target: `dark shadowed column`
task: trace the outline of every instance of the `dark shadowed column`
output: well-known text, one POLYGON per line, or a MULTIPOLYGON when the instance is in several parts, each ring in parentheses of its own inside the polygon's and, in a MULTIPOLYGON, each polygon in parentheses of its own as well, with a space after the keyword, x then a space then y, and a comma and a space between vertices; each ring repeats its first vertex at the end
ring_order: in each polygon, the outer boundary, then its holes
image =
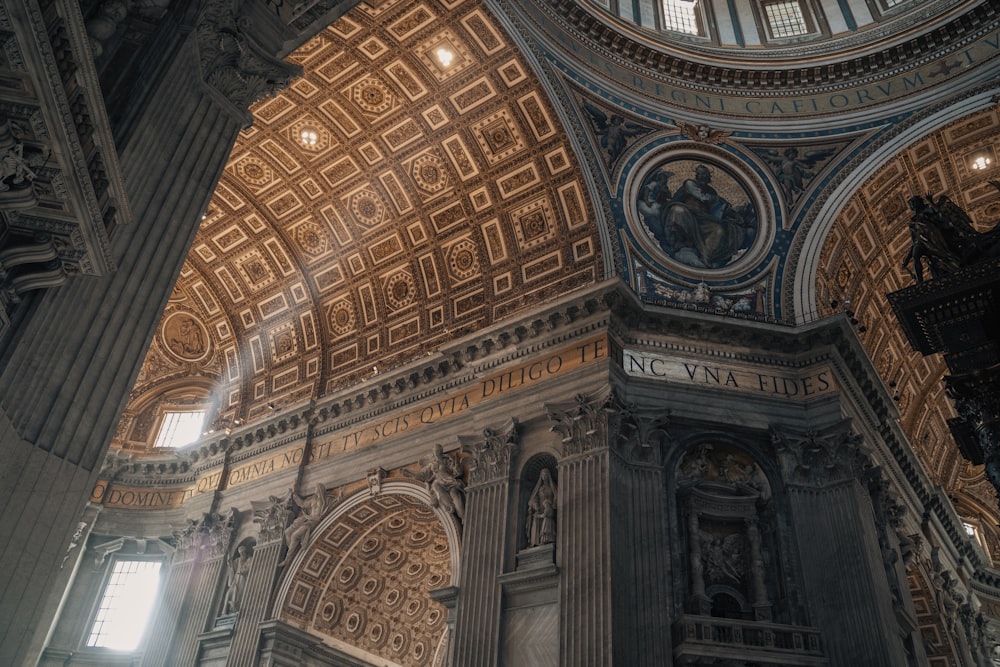
POLYGON ((845 423, 826 431, 797 434, 780 430, 773 430, 773 438, 787 485, 793 523, 802 565, 811 624, 822 629, 823 649, 833 666, 877 666, 906 664, 906 658, 893 608, 892 595, 886 575, 875 524, 871 499, 857 478, 869 463, 859 437, 850 433, 845 423))
POLYGON ((238 132, 248 122, 248 104, 288 83, 291 67, 263 56, 247 58, 248 37, 240 33, 222 35, 226 17, 206 12, 197 28, 172 50, 164 53, 165 62, 127 146, 118 147, 134 223, 114 229, 112 244, 119 270, 105 277, 80 277, 47 292, 8 343, 0 376, 0 455, 4 462, 0 475, 0 504, 6 508, 0 520, 0 571, 6 573, 0 587, 0 665, 34 664, 59 604, 50 584, 82 511, 148 345, 201 218, 238 132), (202 76, 225 87, 225 93, 204 83, 202 76), (259 69, 250 76, 239 67, 259 69))

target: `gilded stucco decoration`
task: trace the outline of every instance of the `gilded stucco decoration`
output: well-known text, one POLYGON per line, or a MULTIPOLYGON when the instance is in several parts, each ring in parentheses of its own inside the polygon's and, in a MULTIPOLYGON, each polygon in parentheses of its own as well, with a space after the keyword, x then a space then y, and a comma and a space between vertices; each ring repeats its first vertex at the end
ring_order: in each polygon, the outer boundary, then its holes
POLYGON ((604 278, 601 248, 581 172, 560 122, 531 67, 485 5, 475 1, 361 4, 292 54, 290 61, 304 71, 288 88, 253 106, 254 123, 240 135, 175 288, 176 308, 168 309, 132 397, 155 395, 178 374, 158 359, 214 361, 214 374, 199 367, 197 374, 215 382, 214 427, 222 428, 268 415, 273 408, 317 398, 385 369, 425 355, 442 342, 481 328, 548 298, 604 278))
POLYGON ((451 585, 451 554, 447 535, 436 514, 427 506, 408 496, 384 493, 355 504, 318 535, 298 562, 279 613, 281 619, 323 637, 332 644, 368 659, 378 658, 405 665, 432 665, 445 634, 447 611, 427 593, 451 585))

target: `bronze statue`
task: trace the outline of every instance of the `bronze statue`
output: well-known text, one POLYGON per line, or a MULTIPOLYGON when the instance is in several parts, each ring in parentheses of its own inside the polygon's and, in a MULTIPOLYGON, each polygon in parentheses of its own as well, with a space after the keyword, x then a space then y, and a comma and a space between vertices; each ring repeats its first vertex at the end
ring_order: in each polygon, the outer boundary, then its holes
MULTIPOLYGON (((912 215, 909 225, 911 237, 911 247, 903 263, 903 268, 909 271, 909 263, 913 262, 912 274, 918 284, 924 281, 924 263, 930 269, 931 277, 936 278, 954 273, 961 269, 983 261, 1000 257, 1000 225, 986 232, 977 232, 974 228, 970 216, 944 194, 935 199, 933 195, 911 197, 908 202, 912 215)), ((993 185, 1000 190, 1000 181, 989 181, 993 185)))

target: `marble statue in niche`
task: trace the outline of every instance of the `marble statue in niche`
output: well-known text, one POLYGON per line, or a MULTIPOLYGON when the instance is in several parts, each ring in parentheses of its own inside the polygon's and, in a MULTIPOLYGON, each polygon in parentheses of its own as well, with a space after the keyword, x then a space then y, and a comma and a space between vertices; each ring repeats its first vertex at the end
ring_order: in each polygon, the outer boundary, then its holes
POLYGON ((723 268, 738 260, 753 244, 758 230, 758 212, 746 189, 727 169, 690 159, 666 160, 650 172, 642 181, 638 189, 635 206, 645 232, 671 259, 691 267, 713 269, 723 268))
POLYGON ((227 615, 236 613, 240 610, 245 593, 253 555, 252 545, 244 543, 238 546, 236 554, 230 560, 228 566, 227 582, 222 613, 227 615))
POLYGON ((555 543, 555 532, 557 493, 557 488, 548 468, 543 468, 528 502, 526 522, 527 546, 532 547, 555 543))

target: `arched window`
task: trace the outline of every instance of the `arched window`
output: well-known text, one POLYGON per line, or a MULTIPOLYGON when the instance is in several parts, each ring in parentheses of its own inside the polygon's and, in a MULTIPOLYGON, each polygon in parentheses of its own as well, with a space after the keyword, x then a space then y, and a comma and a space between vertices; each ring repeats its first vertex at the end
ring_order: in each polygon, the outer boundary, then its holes
POLYGON ((153 453, 168 448, 182 448, 199 440, 211 427, 215 403, 213 396, 214 383, 207 379, 203 382, 191 382, 192 378, 186 378, 183 384, 167 386, 151 393, 123 415, 113 446, 126 451, 153 453))

